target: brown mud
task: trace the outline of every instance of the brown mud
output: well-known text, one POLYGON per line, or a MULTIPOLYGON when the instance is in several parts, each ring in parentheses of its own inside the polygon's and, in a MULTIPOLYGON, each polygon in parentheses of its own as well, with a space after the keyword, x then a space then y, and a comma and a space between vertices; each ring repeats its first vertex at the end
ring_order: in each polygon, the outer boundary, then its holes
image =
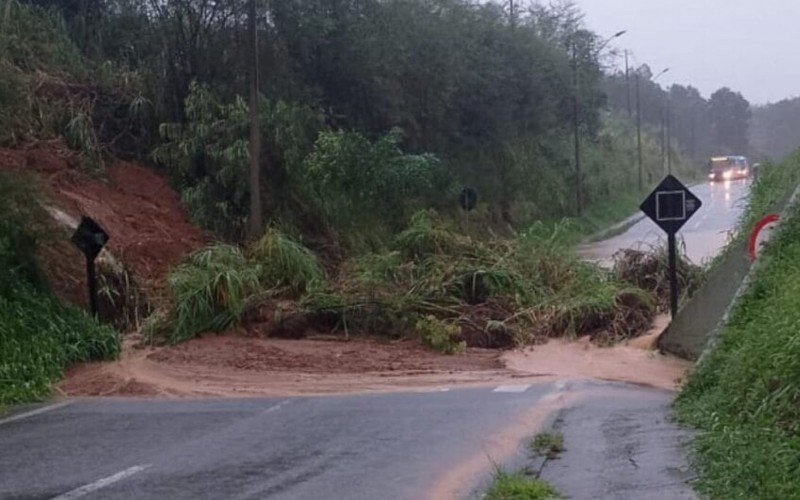
POLYGON ((489 385, 507 382, 530 383, 574 379, 595 379, 628 382, 673 390, 691 364, 650 350, 651 344, 666 322, 660 317, 649 336, 612 347, 596 347, 588 338, 574 341, 553 340, 543 345, 505 352, 488 349, 469 349, 463 354, 450 356, 434 353, 411 340, 384 342, 361 338, 344 339, 328 337, 300 340, 274 339, 253 337, 241 330, 219 335, 209 335, 175 346, 135 348, 133 339, 126 341, 121 359, 117 362, 81 364, 71 369, 58 387, 59 392, 68 396, 129 396, 178 398, 312 395, 419 390, 438 390, 458 385, 489 385))

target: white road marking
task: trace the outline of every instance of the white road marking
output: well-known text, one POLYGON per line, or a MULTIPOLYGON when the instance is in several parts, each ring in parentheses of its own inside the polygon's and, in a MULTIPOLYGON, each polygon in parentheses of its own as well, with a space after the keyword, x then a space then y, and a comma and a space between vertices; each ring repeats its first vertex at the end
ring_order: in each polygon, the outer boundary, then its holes
POLYGON ((70 401, 67 401, 43 407, 27 412, 11 416, 0 420, 0 425, 1 425, 17 421, 34 416, 51 411, 64 407, 72 403, 70 401))
POLYGON ((496 387, 492 392, 503 393, 521 393, 525 391, 532 386, 530 384, 526 384, 524 385, 505 385, 496 387))
POLYGON ((279 410, 290 402, 291 401, 287 399, 265 410, 263 413, 266 414, 272 413, 279 410))
POLYGON ((139 465, 135 466, 94 482, 70 491, 54 498, 53 500, 69 500, 79 498, 139 473, 151 467, 150 463, 145 465, 139 465))

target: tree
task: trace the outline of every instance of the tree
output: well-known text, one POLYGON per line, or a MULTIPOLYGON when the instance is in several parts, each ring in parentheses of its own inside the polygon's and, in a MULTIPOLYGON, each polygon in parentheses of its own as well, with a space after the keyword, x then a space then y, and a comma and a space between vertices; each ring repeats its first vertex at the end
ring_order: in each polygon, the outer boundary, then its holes
POLYGON ((723 87, 714 93, 709 100, 709 113, 711 128, 713 134, 714 146, 718 149, 717 154, 747 154, 749 149, 748 132, 749 122, 751 115, 750 104, 740 93, 734 92, 727 87, 723 87))
POLYGON ((261 175, 260 167, 261 153, 261 136, 259 122, 259 64, 257 16, 256 0, 249 0, 249 23, 251 56, 250 79, 250 166, 250 202, 249 225, 249 237, 254 240, 261 236, 263 229, 261 194, 261 185, 260 181, 261 175))

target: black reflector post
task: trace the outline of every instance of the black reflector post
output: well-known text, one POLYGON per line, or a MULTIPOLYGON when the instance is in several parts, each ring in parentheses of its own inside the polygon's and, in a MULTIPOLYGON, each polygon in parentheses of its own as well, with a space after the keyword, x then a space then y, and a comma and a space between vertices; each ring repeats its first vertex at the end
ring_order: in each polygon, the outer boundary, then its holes
POLYGON ((97 290, 95 266, 95 259, 106 244, 109 239, 108 235, 99 224, 89 217, 83 216, 81 222, 70 240, 84 253, 86 259, 87 281, 91 313, 96 316, 98 311, 97 298, 97 290))

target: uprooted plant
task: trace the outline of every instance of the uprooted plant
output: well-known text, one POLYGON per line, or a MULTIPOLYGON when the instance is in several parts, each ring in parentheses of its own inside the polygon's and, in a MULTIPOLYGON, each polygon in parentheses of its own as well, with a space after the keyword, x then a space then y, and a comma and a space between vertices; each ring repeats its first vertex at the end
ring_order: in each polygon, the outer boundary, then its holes
POLYGON ((478 241, 455 233, 433 211, 423 211, 412 217, 409 228, 398 235, 391 250, 380 254, 371 254, 347 261, 332 287, 307 296, 304 303, 308 312, 334 329, 386 334, 398 336, 415 332, 425 343, 443 352, 457 352, 462 345, 500 348, 533 342, 546 337, 589 333, 606 341, 633 336, 647 328, 655 312, 655 301, 649 293, 618 280, 611 274, 593 265, 580 261, 558 237, 559 226, 543 236, 541 228, 522 235, 518 239, 489 242, 478 241))

